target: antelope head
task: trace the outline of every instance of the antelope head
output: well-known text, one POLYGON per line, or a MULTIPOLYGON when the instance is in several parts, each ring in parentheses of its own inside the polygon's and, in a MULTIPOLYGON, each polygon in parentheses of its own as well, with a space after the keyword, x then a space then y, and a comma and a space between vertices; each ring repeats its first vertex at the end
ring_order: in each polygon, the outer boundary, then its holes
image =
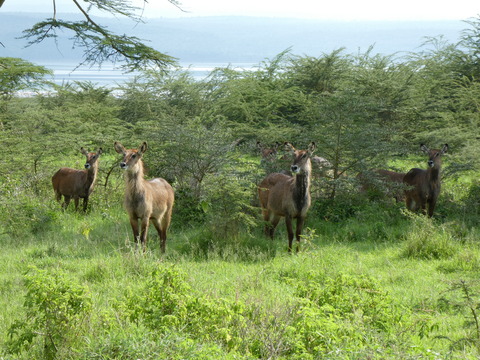
POLYGON ((435 167, 439 167, 440 165, 441 159, 441 155, 445 154, 447 152, 448 148, 448 144, 444 144, 444 145, 441 150, 435 149, 429 149, 426 145, 422 144, 421 143, 420 147, 422 151, 426 153, 429 157, 428 162, 427 160, 428 167, 432 168, 435 167))
POLYGON ((308 172, 310 172, 311 164, 310 158, 315 150, 316 146, 314 142, 311 142, 307 150, 299 150, 295 149, 291 143, 287 142, 286 141, 285 146, 286 150, 290 151, 294 158, 294 160, 291 166, 291 170, 293 174, 298 174, 308 172))
POLYGON ((277 154, 277 150, 280 144, 281 143, 276 142, 273 146, 269 148, 264 145, 259 141, 257 141, 257 147, 261 154, 263 158, 267 159, 270 158, 275 158, 277 154))
POLYGON ((94 152, 89 152, 85 149, 82 146, 81 149, 81 153, 86 156, 86 162, 84 166, 87 170, 91 168, 95 165, 98 160, 99 156, 101 155, 103 151, 102 148, 99 148, 96 153, 94 152))
POLYGON ((143 142, 137 149, 126 149, 120 142, 115 142, 114 145, 116 152, 123 155, 123 159, 120 163, 120 167, 124 170, 127 170, 135 168, 139 162, 143 154, 147 149, 147 143, 143 142))

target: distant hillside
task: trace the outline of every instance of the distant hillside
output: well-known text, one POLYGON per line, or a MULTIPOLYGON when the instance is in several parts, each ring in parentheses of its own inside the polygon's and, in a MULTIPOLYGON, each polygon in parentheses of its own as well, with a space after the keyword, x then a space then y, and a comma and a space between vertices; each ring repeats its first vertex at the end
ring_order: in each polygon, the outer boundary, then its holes
MULTIPOLYGON (((391 22, 331 22, 312 20, 242 17, 195 17, 193 18, 175 18, 149 19, 147 24, 137 24, 112 18, 104 18, 100 21, 114 31, 125 33, 149 40, 151 45, 158 50, 178 58, 181 62, 195 64, 208 62, 227 63, 257 63, 273 57, 289 47, 293 54, 315 56, 343 47, 350 53, 365 51, 374 44, 374 53, 390 54, 416 51, 426 38, 443 35, 445 39, 454 42, 458 40, 460 31, 468 27, 466 23, 457 21, 391 22)), ((25 49, 26 39, 19 40, 22 30, 51 15, 49 14, 0 13, 0 41, 5 47, 0 47, 0 56, 20 57, 34 62, 49 63, 77 61, 81 60, 81 50, 73 49, 67 33, 55 43, 52 39, 25 49)))

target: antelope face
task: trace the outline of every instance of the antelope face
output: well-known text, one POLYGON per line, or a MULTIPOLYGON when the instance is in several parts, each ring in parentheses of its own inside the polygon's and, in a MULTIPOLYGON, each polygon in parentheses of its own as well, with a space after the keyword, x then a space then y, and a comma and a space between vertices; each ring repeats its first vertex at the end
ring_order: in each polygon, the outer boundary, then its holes
POLYGON ((262 152, 262 157, 265 158, 270 158, 276 156, 276 150, 272 149, 264 149, 262 152))
POLYGON ((141 156, 136 150, 130 149, 132 150, 127 150, 122 161, 121 163, 120 161, 120 167, 125 170, 128 170, 128 168, 133 168, 141 157, 141 156))
POLYGON ((294 161, 292 165, 291 164, 291 169, 292 173, 297 174, 304 170, 309 159, 309 156, 307 151, 303 150, 296 150, 294 156, 294 161))
POLYGON ((291 170, 293 174, 297 174, 301 173, 310 172, 311 164, 310 159, 315 149, 315 144, 316 143, 312 142, 307 150, 297 150, 289 143, 285 143, 285 146, 290 149, 291 153, 293 154, 294 158, 293 164, 291 166, 291 170))
POLYGON ((437 167, 439 167, 441 163, 441 156, 447 152, 448 148, 448 144, 445 144, 441 150, 437 149, 428 149, 428 147, 423 144, 421 146, 421 150, 428 154, 429 158, 427 162, 428 167, 432 168, 437 167))
POLYGON ((138 149, 125 149, 123 145, 115 141, 114 147, 117 153, 123 154, 123 158, 119 165, 123 170, 134 169, 137 164, 140 160, 143 154, 147 150, 147 146, 145 142, 140 145, 138 149))
POLYGON ((259 150, 263 159, 269 160, 273 160, 276 158, 277 154, 277 150, 280 144, 281 143, 276 142, 270 149, 266 147, 258 141, 257 142, 257 147, 259 150))
POLYGON ((96 153, 94 152, 87 152, 82 146, 81 150, 82 154, 84 154, 86 157, 86 162, 84 166, 87 170, 93 167, 94 167, 103 151, 102 152, 102 148, 99 148, 96 153))

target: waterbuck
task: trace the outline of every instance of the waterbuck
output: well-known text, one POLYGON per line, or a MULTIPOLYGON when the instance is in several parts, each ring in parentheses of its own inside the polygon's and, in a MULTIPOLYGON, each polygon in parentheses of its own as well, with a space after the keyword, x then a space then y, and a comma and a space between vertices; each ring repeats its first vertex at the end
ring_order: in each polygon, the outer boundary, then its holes
POLYGON ((280 143, 276 142, 272 147, 267 147, 264 145, 259 141, 257 141, 256 145, 262 157, 262 160, 269 161, 274 161, 277 155, 278 149, 280 143))
POLYGON ((174 202, 174 191, 171 185, 167 181, 162 178, 156 178, 148 181, 144 179, 144 170, 142 157, 147 149, 147 143, 143 142, 137 149, 126 149, 120 142, 115 142, 114 145, 116 152, 123 155, 123 159, 120 163, 120 167, 125 171, 125 207, 129 216, 131 225, 136 243, 141 242, 144 253, 146 250, 147 237, 149 222, 151 220, 157 231, 160 238, 160 249, 163 254, 166 249, 167 232, 170 225, 172 210, 174 202), (139 218, 140 220, 140 230, 139 227, 139 218))
POLYGON ((389 197, 393 197, 397 203, 402 202, 405 198, 403 179, 406 174, 389 170, 379 169, 375 169, 367 172, 358 173, 357 178, 361 184, 361 191, 375 194, 379 192, 389 197))
POLYGON ((64 196, 64 202, 61 207, 65 210, 68 206, 72 197, 75 202, 75 210, 78 210, 79 199, 83 197, 83 211, 85 212, 87 209, 89 197, 93 191, 98 171, 98 161, 99 157, 102 153, 102 148, 99 148, 96 153, 87 151, 81 146, 81 153, 86 156, 85 170, 80 170, 64 167, 59 169, 52 177, 52 185, 58 202, 64 196))
POLYGON ((296 218, 297 222, 296 231, 297 251, 299 250, 302 230, 307 212, 311 203, 310 190, 311 168, 311 158, 312 154, 315 149, 315 143, 313 142, 309 145, 308 150, 296 150, 291 143, 285 143, 286 148, 290 150, 294 158, 291 168, 292 176, 280 173, 272 173, 265 177, 263 181, 258 185, 258 192, 263 216, 265 223, 265 235, 273 239, 275 229, 279 222, 281 217, 285 217, 285 221, 288 235, 288 251, 291 252, 294 235, 292 227, 292 219, 296 218))
POLYGON ((435 206, 440 192, 441 186, 440 172, 441 166, 441 156, 447 152, 448 148, 448 144, 445 144, 441 150, 435 149, 428 149, 428 147, 421 143, 420 147, 422 151, 428 154, 429 158, 427 162, 428 166, 426 170, 415 168, 411 169, 405 176, 403 182, 410 187, 405 190, 406 202, 406 208, 412 211, 416 211, 421 208, 422 211, 425 215, 427 204, 428 206, 428 216, 432 217, 434 212, 435 206))

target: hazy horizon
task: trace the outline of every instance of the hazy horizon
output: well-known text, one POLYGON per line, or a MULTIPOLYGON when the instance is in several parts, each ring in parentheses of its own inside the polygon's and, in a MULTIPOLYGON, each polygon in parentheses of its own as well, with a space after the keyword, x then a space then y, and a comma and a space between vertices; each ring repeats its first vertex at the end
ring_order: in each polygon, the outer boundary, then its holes
MULTIPOLYGON (((420 49, 426 38, 443 36, 445 41, 454 42, 458 41, 460 34, 467 26, 463 21, 353 21, 301 20, 288 18, 232 17, 216 17, 165 18, 132 25, 114 18, 105 18, 100 21, 113 32, 124 33, 144 39, 151 47, 178 59, 180 65, 197 67, 205 65, 232 66, 254 66, 273 58, 289 48, 292 55, 318 57, 344 47, 344 53, 355 54, 371 50, 371 54, 379 54, 400 57, 420 49)), ((77 80, 110 81, 119 77, 109 71, 113 64, 105 62, 99 73, 94 66, 91 70, 78 69, 71 73, 83 59, 83 49, 75 48, 66 31, 60 32, 58 40, 46 39, 42 43, 25 48, 28 40, 20 39, 23 30, 44 19, 44 13, 29 13, 13 12, 7 13, 0 11, 0 41, 4 46, 0 46, 0 56, 17 57, 48 67, 53 67, 62 78, 71 81, 77 80)), ((64 20, 73 20, 73 15, 64 20)))

